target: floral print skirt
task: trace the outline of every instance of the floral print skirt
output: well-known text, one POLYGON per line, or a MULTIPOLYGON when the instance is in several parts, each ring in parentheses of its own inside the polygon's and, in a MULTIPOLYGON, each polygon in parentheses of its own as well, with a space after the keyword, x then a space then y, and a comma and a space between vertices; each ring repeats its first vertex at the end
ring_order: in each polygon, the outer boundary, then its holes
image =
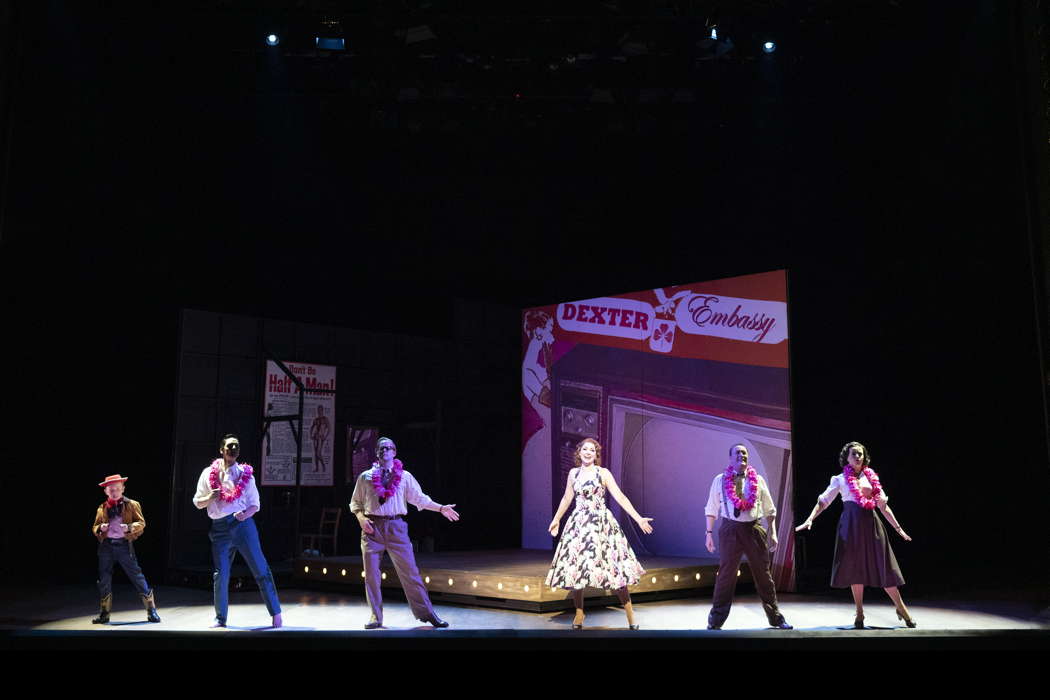
POLYGON ((617 589, 637 583, 645 573, 613 515, 607 508, 583 509, 577 507, 567 522, 556 550, 545 583, 552 588, 581 589, 587 587, 603 589, 617 589))

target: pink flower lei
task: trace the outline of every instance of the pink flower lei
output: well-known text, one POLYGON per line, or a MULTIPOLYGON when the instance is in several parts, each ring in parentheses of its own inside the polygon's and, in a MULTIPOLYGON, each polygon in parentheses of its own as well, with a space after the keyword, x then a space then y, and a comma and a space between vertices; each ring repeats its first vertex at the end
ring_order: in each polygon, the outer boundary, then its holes
POLYGON ((372 467, 373 471, 371 480, 377 496, 384 499, 394 496, 401 481, 403 469, 403 464, 400 460, 395 458, 393 461, 393 475, 388 487, 384 487, 382 481, 382 470, 378 462, 373 463, 372 467))
POLYGON ((843 474, 847 482, 848 487, 854 498, 861 507, 868 510, 872 510, 876 507, 881 490, 881 484, 876 473, 870 467, 866 467, 861 471, 867 478, 871 485, 871 497, 867 497, 863 496, 857 484, 857 476, 851 466, 847 464, 843 469, 843 474))
POLYGON ((758 492, 758 486, 757 473, 750 465, 746 468, 745 473, 747 481, 743 499, 737 496, 734 487, 734 467, 731 465, 726 468, 723 479, 723 488, 727 499, 733 503, 734 507, 742 511, 747 511, 752 509, 756 501, 758 492))
POLYGON ((209 476, 209 483, 211 488, 220 490, 219 496, 222 501, 229 503, 238 500, 253 477, 253 468, 247 464, 238 464, 241 468, 241 475, 234 486, 233 490, 229 491, 223 488, 219 475, 221 460, 217 459, 213 462, 209 476))

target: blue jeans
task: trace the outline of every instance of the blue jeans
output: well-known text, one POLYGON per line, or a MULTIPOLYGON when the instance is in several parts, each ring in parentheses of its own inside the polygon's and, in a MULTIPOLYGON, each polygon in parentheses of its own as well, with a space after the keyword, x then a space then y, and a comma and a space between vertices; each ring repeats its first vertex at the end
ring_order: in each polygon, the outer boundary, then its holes
POLYGON ((98 584, 100 597, 104 598, 112 593, 112 575, 114 564, 118 562, 131 582, 142 596, 146 596, 150 593, 150 589, 136 559, 132 543, 125 538, 107 539, 102 540, 98 548, 99 572, 98 584))
POLYGON ((213 571, 213 589, 216 620, 222 623, 226 622, 228 607, 228 589, 231 564, 237 552, 241 553, 251 570, 270 615, 274 616, 281 612, 272 573, 261 550, 257 529, 252 517, 240 522, 232 515, 219 519, 213 520, 209 536, 212 543, 213 571))

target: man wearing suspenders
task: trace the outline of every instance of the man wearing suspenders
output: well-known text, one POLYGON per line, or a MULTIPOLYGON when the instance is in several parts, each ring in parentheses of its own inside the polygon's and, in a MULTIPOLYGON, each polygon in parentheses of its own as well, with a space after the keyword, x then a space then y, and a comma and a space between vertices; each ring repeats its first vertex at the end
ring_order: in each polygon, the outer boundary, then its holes
POLYGON ((741 557, 746 555, 770 627, 777 629, 792 629, 778 609, 774 585, 770 572, 770 552, 776 549, 776 510, 765 481, 749 464, 747 447, 739 443, 730 447, 730 465, 713 480, 705 510, 707 524, 706 545, 709 552, 715 552, 713 536, 714 522, 720 515, 723 519, 719 532, 720 560, 708 622, 708 630, 720 630, 731 609, 741 557), (768 522, 768 533, 758 523, 764 516, 768 522))

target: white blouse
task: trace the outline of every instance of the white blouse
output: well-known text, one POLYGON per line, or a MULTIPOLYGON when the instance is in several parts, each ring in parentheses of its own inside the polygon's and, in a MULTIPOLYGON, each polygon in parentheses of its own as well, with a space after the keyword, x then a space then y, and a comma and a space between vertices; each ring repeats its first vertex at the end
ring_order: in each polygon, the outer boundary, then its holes
MULTIPOLYGON (((826 507, 832 503, 836 495, 840 495, 843 501, 857 502, 844 475, 840 473, 832 477, 828 487, 818 498, 821 504, 826 507)), ((871 484, 863 472, 857 478, 857 487, 863 493, 865 488, 871 489, 871 484)), ((880 491, 878 502, 879 508, 889 501, 885 490, 880 485, 880 491)))

